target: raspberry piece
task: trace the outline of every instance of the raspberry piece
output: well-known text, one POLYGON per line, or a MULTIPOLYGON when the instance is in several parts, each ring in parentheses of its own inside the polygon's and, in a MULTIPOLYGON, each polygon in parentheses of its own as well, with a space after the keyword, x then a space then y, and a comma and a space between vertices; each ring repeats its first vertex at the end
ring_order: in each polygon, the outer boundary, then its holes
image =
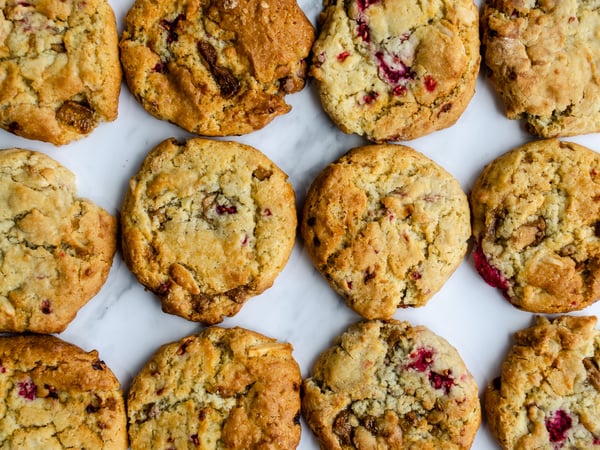
POLYGON ((429 380, 432 386, 436 389, 443 389, 446 394, 448 394, 451 388, 454 384, 454 378, 451 376, 452 372, 451 370, 448 370, 443 373, 439 373, 432 371, 429 375, 429 380))
POLYGON ((563 410, 558 410, 550 417, 546 418, 545 423, 546 428, 549 434, 550 442, 557 443, 563 442, 566 438, 566 434, 572 425, 572 420, 568 413, 563 410))
POLYGON ((476 269, 486 283, 493 287, 500 289, 505 295, 509 288, 509 282, 501 273, 498 269, 490 265, 490 264, 483 252, 481 245, 477 245, 473 253, 475 266, 476 269))
POLYGON ((343 62, 350 54, 350 52, 348 51, 344 51, 337 55, 337 59, 339 62, 343 62))
POLYGON ((229 206, 222 205, 218 205, 217 204, 216 209, 217 214, 222 215, 229 214, 229 215, 237 213, 237 209, 235 205, 229 206))
POLYGON ((30 378, 26 380, 17 383, 18 389, 18 395, 28 400, 35 400, 37 393, 37 387, 30 378))
POLYGON ((170 21, 164 19, 160 21, 160 26, 168 32, 167 37, 167 43, 170 44, 178 40, 178 34, 174 31, 177 27, 180 20, 185 19, 185 17, 183 14, 179 14, 174 20, 170 21))
POLYGON ((40 309, 43 314, 50 314, 52 311, 51 304, 49 300, 43 300, 40 306, 40 309))
POLYGON ((357 0, 357 5, 359 10, 362 11, 363 11, 373 5, 379 3, 379 0, 357 0))
POLYGON ((431 349, 423 348, 419 348, 410 354, 411 362, 406 366, 410 369, 413 369, 419 372, 423 372, 427 370, 431 365, 433 361, 433 352, 431 349))
POLYGON ((436 80, 430 75, 427 75, 424 79, 424 85, 427 91, 431 92, 435 90, 437 84, 436 80))

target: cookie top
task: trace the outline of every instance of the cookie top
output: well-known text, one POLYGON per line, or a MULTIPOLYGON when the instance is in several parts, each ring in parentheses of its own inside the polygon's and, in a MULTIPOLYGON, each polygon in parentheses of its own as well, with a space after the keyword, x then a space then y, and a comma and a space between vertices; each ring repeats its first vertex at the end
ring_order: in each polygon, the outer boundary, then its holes
POLYGON ((358 323, 352 326, 336 339, 334 345, 321 354, 315 363, 313 374, 303 381, 302 413, 323 449, 381 448, 400 449, 416 448, 423 449, 466 449, 470 447, 481 421, 481 415, 477 384, 465 366, 457 351, 444 339, 422 326, 412 326, 406 322, 374 320, 358 323))
POLYGON ((291 108, 285 101, 285 95, 301 90, 305 85, 306 62, 314 37, 314 29, 295 0, 248 0, 243 2, 214 0, 186 0, 175 2, 164 0, 136 0, 126 17, 125 26, 120 43, 121 57, 128 86, 146 110, 157 118, 170 121, 191 132, 208 136, 224 136, 245 134, 263 127, 277 116, 287 113, 291 108))
POLYGON ((297 220, 294 192, 286 174, 258 150, 244 144, 195 138, 183 143, 168 138, 149 153, 138 172, 132 179, 123 204, 121 216, 124 259, 141 283, 160 297, 164 311, 195 321, 213 324, 237 313, 247 299, 270 287, 287 262, 295 241, 297 220))
POLYGON ((516 2, 508 0, 487 0, 483 7, 481 24, 484 61, 491 73, 490 78, 505 105, 507 117, 511 119, 524 119, 529 132, 542 137, 551 137, 575 135, 600 131, 600 81, 597 75, 597 67, 600 63, 600 42, 596 31, 600 26, 600 13, 594 3, 583 1, 533 2, 516 2))
POLYGON ((546 313, 559 313, 582 309, 600 298, 600 155, 583 146, 554 139, 531 142, 506 153, 490 163, 483 170, 472 189, 471 202, 473 217, 473 233, 476 244, 474 255, 476 268, 487 283, 500 289, 515 306, 531 312, 546 313))
POLYGON ((83 305, 97 293, 107 278, 116 248, 116 219, 91 201, 77 197, 74 174, 54 160, 41 153, 20 149, 7 149, 0 152, 0 332, 22 332, 51 333, 63 331, 83 305))
POLYGON ((441 167, 422 154, 408 147, 390 144, 381 144, 356 148, 326 167, 317 177, 310 188, 304 208, 301 224, 301 230, 308 253, 316 267, 325 277, 333 289, 345 298, 348 305, 365 318, 391 318, 399 307, 422 306, 439 290, 464 258, 471 231, 468 200, 456 179, 441 167))
POLYGON ((253 448, 288 449, 296 448, 300 439, 300 389, 302 381, 299 367, 292 355, 292 346, 242 328, 208 327, 201 333, 161 347, 146 364, 134 379, 128 395, 128 407, 129 433, 132 450, 158 448, 249 449, 253 448))
POLYGON ((2 3, 0 23, 0 117, 0 127, 20 136, 61 145, 90 134, 102 122, 116 120, 122 75, 119 60, 117 27, 113 11, 106 0, 7 0, 2 3))
POLYGON ((490 383, 485 394, 485 407, 490 430, 504 449, 544 448, 553 449, 589 449, 600 444, 600 332, 594 328, 597 321, 596 317, 577 317, 563 316, 552 319, 537 317, 534 326, 514 333, 514 342, 502 365, 501 375, 490 383))
POLYGON ((125 405, 119 382, 113 373, 99 357, 96 351, 87 352, 58 338, 48 335, 23 335, 25 336, 0 337, 0 408, 2 412, 0 419, 0 444, 1 448, 20 449, 41 448, 45 449, 84 448, 111 450, 124 450, 128 448, 125 405))
POLYGON ((424 3, 414 0, 324 0, 324 9, 320 18, 321 26, 319 35, 313 47, 313 57, 310 74, 316 81, 323 108, 343 132, 361 134, 374 142, 410 140, 453 125, 463 112, 473 96, 480 62, 478 12, 473 0, 442 0, 424 3))

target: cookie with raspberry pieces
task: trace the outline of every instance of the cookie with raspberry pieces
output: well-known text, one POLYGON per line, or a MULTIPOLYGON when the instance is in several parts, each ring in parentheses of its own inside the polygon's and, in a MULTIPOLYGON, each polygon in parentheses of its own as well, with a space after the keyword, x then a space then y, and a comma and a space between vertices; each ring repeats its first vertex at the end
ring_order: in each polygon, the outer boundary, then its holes
POLYGON ((375 142, 410 140, 453 125, 463 113, 473 96, 480 62, 478 25, 478 11, 472 0, 429 2, 425 3, 415 0, 324 0, 324 9, 320 17, 321 31, 314 44, 310 75, 316 80, 322 106, 343 132, 362 135, 375 142))

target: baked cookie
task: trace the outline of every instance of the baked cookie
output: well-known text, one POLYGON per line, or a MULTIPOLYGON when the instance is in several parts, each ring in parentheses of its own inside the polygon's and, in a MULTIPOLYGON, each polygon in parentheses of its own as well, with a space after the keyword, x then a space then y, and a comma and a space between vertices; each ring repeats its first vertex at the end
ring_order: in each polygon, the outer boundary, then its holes
POLYGON ((481 24, 484 61, 490 71, 490 79, 505 105, 507 118, 512 119, 524 119, 529 133, 544 137, 551 137, 575 135, 600 131, 600 82, 597 73, 600 62, 600 42, 596 31, 600 26, 600 13, 594 3, 583 1, 531 2, 516 2, 508 0, 487 0, 483 7, 481 24))
POLYGON ((349 307, 367 319, 390 319, 399 307, 423 306, 442 286, 461 262, 466 252, 471 231, 468 200, 456 179, 433 161, 409 147, 390 144, 380 144, 356 148, 328 166, 316 177, 308 193, 301 222, 301 231, 308 253, 316 267, 324 276, 335 291, 344 297, 349 307))
POLYGON ((480 62, 478 12, 473 0, 445 0, 425 3, 413 0, 324 0, 324 9, 320 17, 321 29, 313 48, 313 56, 310 74, 316 81, 323 108, 342 131, 362 135, 374 142, 410 140, 453 125, 461 115, 473 96, 480 62))
POLYGON ((596 317, 577 317, 563 316, 552 319, 537 317, 534 326, 515 333, 513 345, 502 364, 501 375, 490 383, 485 394, 485 408, 490 429, 503 449, 591 449, 600 444, 600 332, 594 328, 597 321, 596 317))
POLYGON ((113 11, 106 0, 5 0, 0 9, 0 127, 20 136, 61 145, 90 134, 101 122, 115 121, 118 111, 118 102, 122 76, 119 59, 117 27, 113 11))
POLYGON ((7 149, 0 152, 0 332, 20 332, 53 333, 63 331, 77 313, 101 288, 108 275, 116 248, 116 219, 91 201, 77 197, 74 174, 54 160, 41 153, 20 149, 7 149))
POLYGON ((129 433, 132 450, 155 448, 249 449, 253 448, 286 449, 296 448, 300 439, 300 389, 302 381, 299 367, 292 355, 292 346, 242 328, 208 327, 201 333, 161 347, 152 357, 134 379, 128 395, 128 407, 129 433))
POLYGON ((208 136, 224 136, 245 134, 263 127, 277 116, 287 113, 291 108, 285 101, 285 95, 299 91, 305 86, 306 62, 314 37, 314 29, 295 0, 184 0, 177 2, 162 0, 136 0, 126 17, 124 30, 120 40, 121 57, 128 86, 146 110, 157 118, 170 121, 190 132, 208 136))
POLYGON ((304 417, 318 439, 322 449, 410 449, 469 449, 481 422, 481 415, 477 384, 457 352, 448 342, 422 326, 412 327, 407 322, 375 320, 356 323, 337 338, 333 346, 321 354, 315 364, 312 376, 305 379, 303 385, 302 410, 304 417))
POLYGON ((138 172, 132 179, 123 204, 121 217, 124 260, 141 283, 160 297, 164 311, 195 321, 214 324, 238 312, 246 300, 270 287, 287 262, 295 242, 297 221, 294 191, 284 172, 258 150, 244 144, 195 138, 181 144, 171 138, 163 142, 149 153, 138 172))
POLYGON ((500 289, 512 304, 527 311, 542 313, 561 313, 583 309, 600 298, 600 154, 577 144, 550 139, 529 143, 512 150, 488 164, 478 178, 472 190, 471 201, 473 220, 473 233, 476 245, 474 252, 475 267, 487 283, 500 289))
POLYGON ((2 412, 0 419, 0 447, 7 449, 62 449, 69 448, 115 450, 124 450, 128 449, 126 414, 123 395, 117 378, 100 358, 95 350, 88 352, 51 335, 26 335, 24 336, 0 337, 0 408, 2 412))

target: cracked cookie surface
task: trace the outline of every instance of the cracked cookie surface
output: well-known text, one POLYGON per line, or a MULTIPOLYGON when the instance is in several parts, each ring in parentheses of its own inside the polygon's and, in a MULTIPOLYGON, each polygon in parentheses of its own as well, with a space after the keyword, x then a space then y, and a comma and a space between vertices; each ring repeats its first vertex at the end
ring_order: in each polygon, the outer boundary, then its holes
POLYGON ((306 62, 314 37, 314 29, 295 0, 199 1, 183 0, 175 2, 167 1, 137 0, 127 15, 120 44, 121 58, 129 88, 148 112, 158 118, 172 122, 191 132, 207 136, 227 136, 244 134, 262 128, 277 116, 287 113, 291 108, 285 101, 285 95, 301 90, 305 85, 306 62))
POLYGON ((600 333, 595 327, 598 318, 591 316, 578 317, 563 316, 552 319, 537 317, 533 326, 515 333, 514 342, 502 365, 500 376, 489 383, 485 395, 485 406, 489 427, 503 449, 522 449, 526 448, 547 449, 591 449, 600 445, 600 333))
POLYGON ((482 41, 484 61, 491 72, 491 81, 505 105, 507 118, 512 119, 522 119, 526 122, 528 131, 542 137, 568 136, 600 131, 600 82, 598 75, 600 60, 600 42, 597 31, 600 26, 600 12, 597 2, 574 0, 554 2, 550 1, 536 2, 531 1, 519 2, 508 0, 488 0, 484 5, 482 13, 482 41))
POLYGON ((192 320, 213 324, 237 313, 246 300, 270 287, 287 262, 295 241, 297 220, 294 191, 285 173, 258 150, 243 144, 195 138, 181 144, 169 138, 149 153, 136 176, 132 179, 122 207, 123 258, 141 283, 160 297, 164 311, 192 320))
POLYGON ((324 276, 335 291, 344 297, 350 307, 365 318, 391 318, 399 307, 422 306, 441 288, 463 259, 471 232, 468 200, 457 180, 440 166, 419 152, 402 145, 380 144, 356 148, 325 168, 314 181, 307 196, 301 222, 301 231, 308 253, 316 267, 324 276))
POLYGON ((0 4, 0 126, 17 135, 61 145, 88 135, 102 122, 115 121, 118 111, 118 101, 122 76, 118 52, 118 38, 115 16, 109 4, 104 0, 33 0, 29 1, 3 0, 0 4))
POLYGON ((410 140, 453 125, 464 111, 473 96, 480 62, 477 8, 471 0, 450 1, 444 0, 424 3, 412 0, 325 0, 320 20, 320 32, 314 45, 310 75, 316 80, 322 106, 343 132, 360 134, 375 142, 410 140))
POLYGON ((578 144, 549 139, 529 143, 508 152, 488 164, 479 176, 472 189, 471 198, 475 244, 474 256, 476 268, 487 283, 498 288, 512 304, 527 311, 542 313, 561 313, 582 309, 600 299, 600 154, 578 144))
POLYGON ((20 149, 0 150, 0 332, 22 332, 51 333, 63 331, 75 316, 79 309, 97 293, 107 278, 116 248, 116 219, 91 201, 77 197, 74 174, 54 160, 41 153, 20 149))
POLYGON ((457 352, 447 341, 422 326, 412 326, 406 322, 377 320, 361 322, 353 325, 335 340, 334 345, 321 354, 315 364, 312 375, 304 380, 302 403, 303 415, 324 449, 413 449, 466 449, 470 447, 481 421, 481 415, 477 384, 457 352))
POLYGON ((153 448, 202 449, 241 449, 259 448, 284 450, 297 447, 300 439, 300 389, 302 381, 299 367, 292 355, 291 345, 239 327, 234 328, 208 327, 201 333, 161 347, 146 364, 133 382, 127 399, 130 441, 132 450, 153 448))
POLYGON ((119 382, 113 373, 99 357, 95 350, 87 352, 54 336, 30 335, 24 336, 0 336, 0 447, 8 449, 24 449, 41 448, 50 450, 70 448, 87 449, 124 450, 128 448, 125 405, 119 382))

